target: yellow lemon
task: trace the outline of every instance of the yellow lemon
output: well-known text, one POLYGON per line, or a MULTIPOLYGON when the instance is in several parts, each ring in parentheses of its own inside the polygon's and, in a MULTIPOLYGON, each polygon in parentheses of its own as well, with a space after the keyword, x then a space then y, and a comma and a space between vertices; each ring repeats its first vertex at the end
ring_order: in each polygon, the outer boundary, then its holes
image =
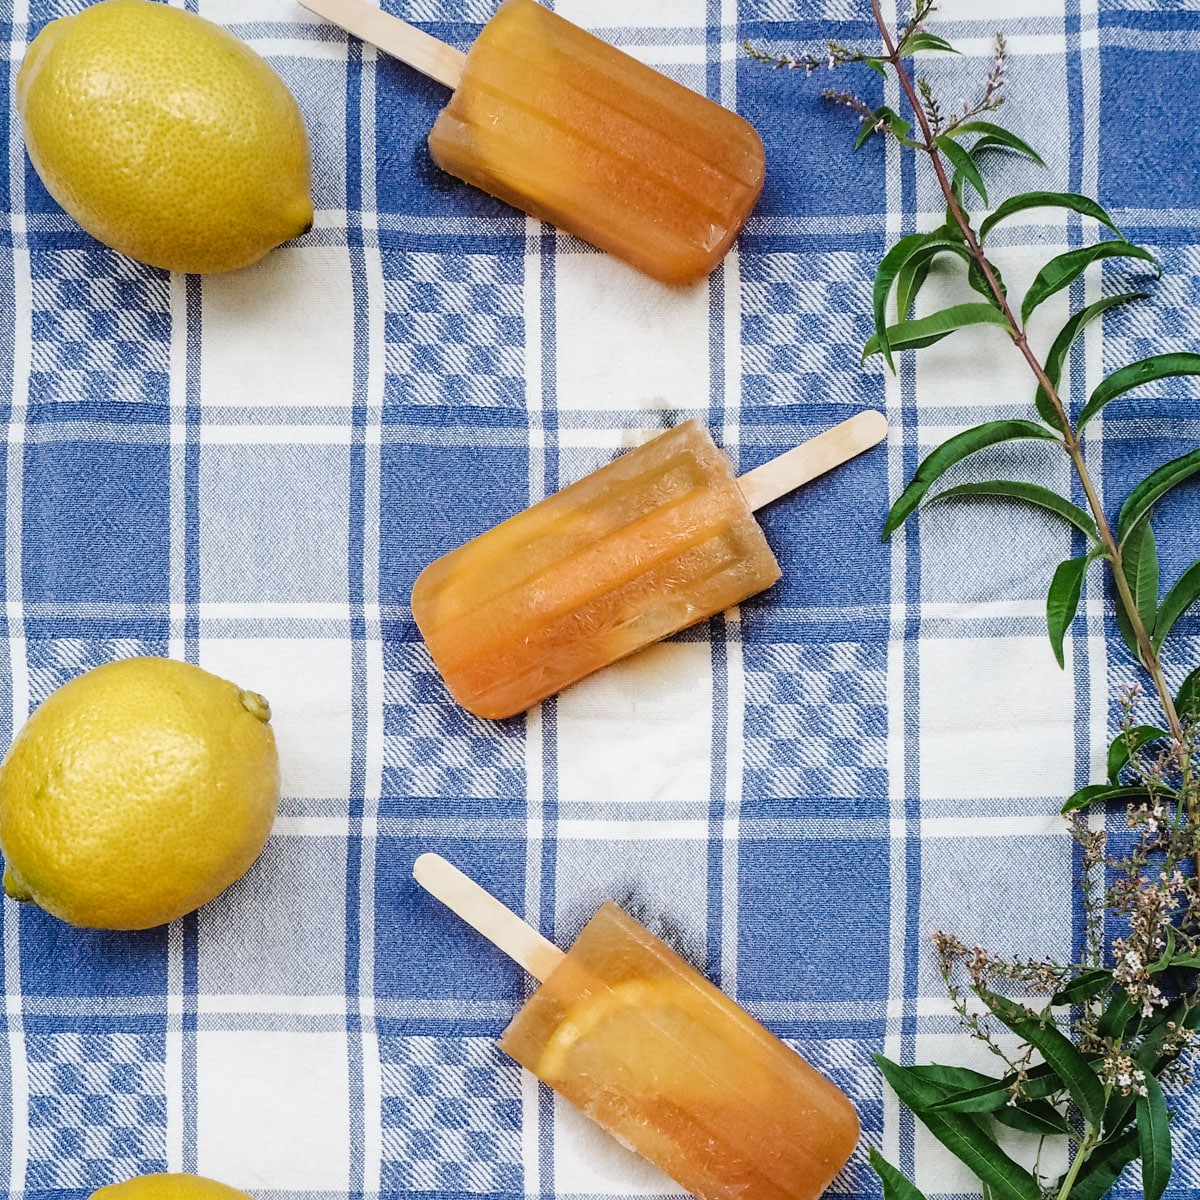
POLYGON ((247 1193, 207 1178, 195 1175, 162 1173, 135 1177, 126 1181, 101 1188, 92 1194, 92 1200, 250 1200, 247 1193))
POLYGON ((312 223, 308 143, 299 107, 284 83, 259 55, 221 27, 181 9, 148 0, 104 0, 75 15, 51 21, 32 43, 17 76, 16 99, 31 161, 52 196, 84 229, 111 247, 145 263, 180 272, 220 272, 253 263, 273 247, 304 232, 312 223))
POLYGON ((0 768, 0 845, 5 859, 4 890, 15 899, 31 900, 59 918, 76 925, 116 929, 147 928, 173 920, 210 900, 245 872, 267 839, 274 818, 278 791, 278 759, 265 698, 189 664, 158 658, 134 658, 100 666, 66 683, 40 705, 22 728, 0 768))

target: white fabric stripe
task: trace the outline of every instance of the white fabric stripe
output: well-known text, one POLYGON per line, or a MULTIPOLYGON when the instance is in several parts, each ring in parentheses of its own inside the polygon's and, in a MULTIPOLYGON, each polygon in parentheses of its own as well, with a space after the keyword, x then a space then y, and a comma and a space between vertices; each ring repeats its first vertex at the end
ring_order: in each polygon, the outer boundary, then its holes
MULTIPOLYGON (((367 423, 364 450, 362 555, 367 727, 365 732, 363 816, 376 819, 383 785, 385 688, 382 638, 379 618, 382 439, 379 435, 385 387, 385 302, 382 258, 377 244, 364 244, 363 253, 368 316, 367 423)), ((372 1018, 375 986, 375 937, 378 840, 363 827, 359 885, 359 1002, 363 1072, 363 1189, 369 1194, 381 1190, 382 1132, 382 1080, 378 1033, 372 1018)), ((362 45, 360 118, 362 159, 361 182, 364 224, 372 220, 376 209, 376 94, 379 54, 372 45, 362 45)))
MULTIPOLYGON (((166 1092, 166 1163, 168 1172, 182 1172, 184 1168, 184 1121, 183 1106, 184 1084, 182 1016, 183 968, 183 924, 177 921, 170 924, 167 931, 167 1012, 165 1044, 164 1081, 166 1092)), ((182 655, 182 636, 178 652, 182 655)))

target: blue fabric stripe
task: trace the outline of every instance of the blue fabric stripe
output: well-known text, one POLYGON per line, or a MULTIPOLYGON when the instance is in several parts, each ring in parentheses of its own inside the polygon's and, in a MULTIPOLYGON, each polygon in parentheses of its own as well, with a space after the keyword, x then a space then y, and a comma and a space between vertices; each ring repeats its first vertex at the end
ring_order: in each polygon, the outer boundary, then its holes
POLYGON ((361 901, 366 775, 367 700, 366 625, 364 610, 365 438, 368 399, 370 342, 365 254, 361 216, 363 205, 363 160, 357 132, 361 127, 362 73, 373 68, 363 62, 361 42, 351 38, 346 83, 346 181, 351 278, 354 301, 353 326, 354 381, 350 454, 348 545, 348 589, 351 641, 352 728, 348 806, 349 830, 346 865, 345 972, 350 1129, 349 1195, 354 1198, 363 1194, 365 1170, 363 1129, 365 1051, 362 1036, 360 965, 363 937, 374 940, 372 930, 362 931, 361 901))

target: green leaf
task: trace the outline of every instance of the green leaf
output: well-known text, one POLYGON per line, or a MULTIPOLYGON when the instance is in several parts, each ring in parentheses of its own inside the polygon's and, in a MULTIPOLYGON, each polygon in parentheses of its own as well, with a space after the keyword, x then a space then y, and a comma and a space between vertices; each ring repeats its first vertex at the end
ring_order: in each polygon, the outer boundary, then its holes
POLYGON ((1139 1150, 1137 1134, 1135 1130, 1110 1142, 1099 1145, 1081 1169, 1069 1194, 1071 1200, 1100 1200, 1107 1195, 1125 1168, 1138 1157, 1139 1150))
POLYGON ((1075 1136, 1076 1132, 1063 1115, 1051 1105, 1043 1101, 1027 1101, 1001 1108, 991 1114, 1000 1123, 1017 1130, 1042 1136, 1075 1136))
MULTIPOLYGON (((968 267, 967 278, 969 286, 978 293, 986 297, 989 303, 999 311, 1000 305, 985 274, 979 264, 977 260, 968 255, 968 267)), ((1002 275, 997 267, 989 261, 991 272, 999 287, 1002 295, 1007 296, 1007 292, 1002 275)))
POLYGON ((939 254, 953 253, 967 261, 971 261, 964 244, 953 242, 931 244, 919 249, 906 260, 896 278, 896 302, 897 316, 900 321, 906 320, 919 290, 928 274, 934 260, 939 254))
POLYGON ((888 513, 882 535, 885 540, 918 507, 931 486, 949 468, 970 455, 985 448, 1011 440, 1026 438, 1057 440, 1044 426, 1026 420, 1006 420, 985 423, 952 437, 933 451, 922 461, 913 478, 888 513))
POLYGON ((1200 375, 1200 354, 1179 352, 1152 356, 1118 369, 1104 379, 1095 389, 1080 414, 1077 429, 1082 430, 1084 426, 1112 400, 1144 384, 1164 378, 1200 375))
POLYGON ((1085 511, 1050 489, 1040 485, 1018 481, 994 480, 958 485, 940 492, 930 498, 929 503, 955 497, 998 497, 1025 501, 1057 514, 1083 532, 1095 542, 1099 542, 1099 534, 1094 521, 1085 511))
POLYGON ((1132 489, 1121 508, 1118 520, 1118 540, 1122 545, 1149 514, 1154 505, 1171 490, 1200 471, 1200 449, 1196 449, 1159 467, 1132 489))
MULTIPOLYGON (((1157 740, 1170 738, 1169 733, 1154 726, 1142 725, 1120 734, 1115 738, 1109 748, 1107 760, 1107 771, 1109 779, 1116 786, 1119 782, 1119 773, 1127 765, 1134 754, 1145 745, 1157 740)), ((1144 792, 1144 788, 1136 789, 1144 792)))
POLYGON ((981 989, 979 995, 995 1015, 1013 1032, 1040 1051, 1047 1064, 1053 1066, 1079 1109, 1092 1128, 1099 1129, 1106 1103, 1104 1086, 1089 1063, 1071 1041, 1047 1020, 1003 996, 981 989))
POLYGON ((1172 1155, 1169 1119, 1161 1086, 1152 1074, 1146 1073, 1143 1085, 1146 1094, 1138 1096, 1135 1106, 1143 1188, 1145 1200, 1159 1200, 1168 1185, 1172 1167, 1172 1155))
POLYGON ((942 136, 954 138, 970 134, 978 134, 985 135, 972 147, 972 154, 984 147, 984 143, 999 146, 1016 151, 1030 159, 1038 165, 1044 167, 1045 163, 1039 154, 1027 143, 1005 128, 992 122, 973 120, 956 126, 942 136))
MULTIPOLYGON (((967 303, 953 306, 925 317, 900 322, 887 328, 886 343, 890 350, 918 349, 931 345, 959 329, 978 324, 999 325, 1011 334, 1011 330, 1005 317, 991 304, 967 303)), ((883 344, 876 333, 869 339, 862 352, 863 360, 883 351, 883 344)))
POLYGON ((1082 972, 1066 986, 1052 996, 1049 1003, 1053 1007, 1080 1003, 1097 995, 1110 985, 1113 977, 1111 971, 1100 968, 1093 968, 1082 972))
MULTIPOLYGON (((1158 602, 1159 569, 1155 537, 1150 523, 1145 521, 1137 527, 1122 551, 1122 569, 1132 594, 1137 612, 1146 631, 1151 633, 1155 624, 1158 602)), ((1131 622, 1119 595, 1114 609, 1118 627, 1133 657, 1141 662, 1141 651, 1131 622)))
POLYGON ((1130 801, 1138 800, 1142 801, 1151 800, 1152 797, 1145 787, 1133 787, 1111 786, 1107 784, 1093 784, 1077 790, 1064 804, 1061 811, 1064 815, 1085 807, 1094 802, 1106 803, 1117 800, 1130 801))
POLYGON ((924 1081, 937 1084, 947 1096, 950 1092, 968 1090, 996 1082, 992 1077, 968 1068, 939 1064, 921 1064, 905 1068, 909 1074, 924 1081))
MULTIPOLYGON (((939 244, 953 244, 955 239, 947 226, 933 231, 908 235, 900 239, 885 255, 876 272, 873 288, 873 311, 876 331, 873 339, 877 344, 878 351, 883 353, 890 368, 895 369, 888 338, 887 321, 887 302, 894 282, 905 263, 914 255, 926 247, 939 244)), ((956 240, 961 241, 961 232, 956 240)))
POLYGON ((1112 996, 1101 1015, 1096 1027, 1101 1037, 1117 1039, 1122 1037, 1131 1019, 1137 1014, 1137 1006, 1122 986, 1115 986, 1112 996))
POLYGON ((1064 647, 1065 636, 1077 612, 1089 560, 1084 556, 1063 561, 1055 571, 1048 593, 1046 611, 1048 632, 1054 654, 1060 668, 1065 668, 1064 647))
POLYGON ((1200 668, 1196 668, 1185 678, 1178 691, 1175 698, 1175 706, 1180 718, 1200 719, 1200 668))
POLYGON ((926 32, 917 32, 905 41, 900 52, 902 57, 908 57, 919 51, 936 51, 960 54, 949 42, 942 38, 926 32))
POLYGON ((960 175, 973 186, 986 206, 988 201, 985 183, 976 164, 968 151, 948 137, 936 137, 933 144, 941 151, 960 175))
POLYGON ((932 266, 933 256, 929 255, 919 259, 915 257, 904 264, 897 276, 896 283, 896 300, 898 321, 907 319, 918 294, 926 280, 932 266))
POLYGON ((1041 1200, 1041 1190, 1032 1175, 1001 1150, 990 1135, 969 1115, 930 1113, 927 1107, 941 1098, 939 1085, 910 1075, 904 1068, 877 1054, 874 1060, 893 1089, 938 1140, 994 1191, 997 1200, 1041 1200))
POLYGON ((1048 298, 1070 285, 1094 262, 1111 257, 1138 258, 1155 264, 1161 276, 1161 267, 1153 254, 1142 247, 1120 240, 1110 240, 1063 253, 1050 260, 1042 269, 1027 291, 1021 309, 1022 324, 1026 322, 1033 311, 1048 298))
POLYGON ((882 1192, 884 1200, 926 1200, 925 1196, 913 1183, 879 1153, 874 1147, 869 1147, 869 1163, 883 1183, 882 1192))
POLYGON ((1055 207, 1069 209, 1100 221, 1120 237, 1120 231, 1102 207, 1088 197, 1072 193, 1052 192, 1031 192, 1012 197, 1004 202, 980 224, 979 237, 981 242, 998 223, 1019 212, 1031 209, 1055 207))
POLYGON ((1163 642, 1176 622, 1200 597, 1200 559, 1197 559, 1182 575, 1163 598, 1152 632, 1152 640, 1156 651, 1161 648, 1163 642))
POLYGON ((1148 973, 1152 974, 1160 972, 1171 966, 1172 960, 1175 956, 1177 937, 1174 925, 1168 925, 1166 932, 1166 944, 1162 954, 1156 962, 1148 965, 1146 969, 1148 973))
MULTIPOLYGON (((1068 354, 1075 340, 1091 321, 1113 307, 1145 297, 1146 293, 1125 293, 1118 295, 1105 297, 1074 314, 1066 323, 1056 338, 1047 356, 1044 368, 1050 383, 1057 389, 1068 354)), ((1039 384, 1035 397, 1035 402, 1039 413, 1053 428, 1060 428, 1060 418, 1043 386, 1039 384)))

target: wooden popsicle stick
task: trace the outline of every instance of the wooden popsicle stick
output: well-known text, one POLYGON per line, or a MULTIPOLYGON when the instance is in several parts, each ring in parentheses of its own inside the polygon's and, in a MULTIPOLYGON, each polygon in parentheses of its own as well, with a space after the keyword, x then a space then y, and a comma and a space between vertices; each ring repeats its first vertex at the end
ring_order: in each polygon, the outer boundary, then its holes
POLYGON ((364 0, 298 0, 304 7, 343 29, 408 64, 427 76, 454 90, 458 87, 466 57, 465 53, 436 39, 422 30, 386 13, 364 0))
POLYGON ((424 853, 413 864, 413 878, 423 887, 538 980, 544 982, 565 956, 561 950, 460 870, 436 853, 424 853))
POLYGON ((868 410, 860 413, 739 477, 738 483, 751 509, 756 510, 876 445, 886 437, 889 423, 881 412, 868 410))

